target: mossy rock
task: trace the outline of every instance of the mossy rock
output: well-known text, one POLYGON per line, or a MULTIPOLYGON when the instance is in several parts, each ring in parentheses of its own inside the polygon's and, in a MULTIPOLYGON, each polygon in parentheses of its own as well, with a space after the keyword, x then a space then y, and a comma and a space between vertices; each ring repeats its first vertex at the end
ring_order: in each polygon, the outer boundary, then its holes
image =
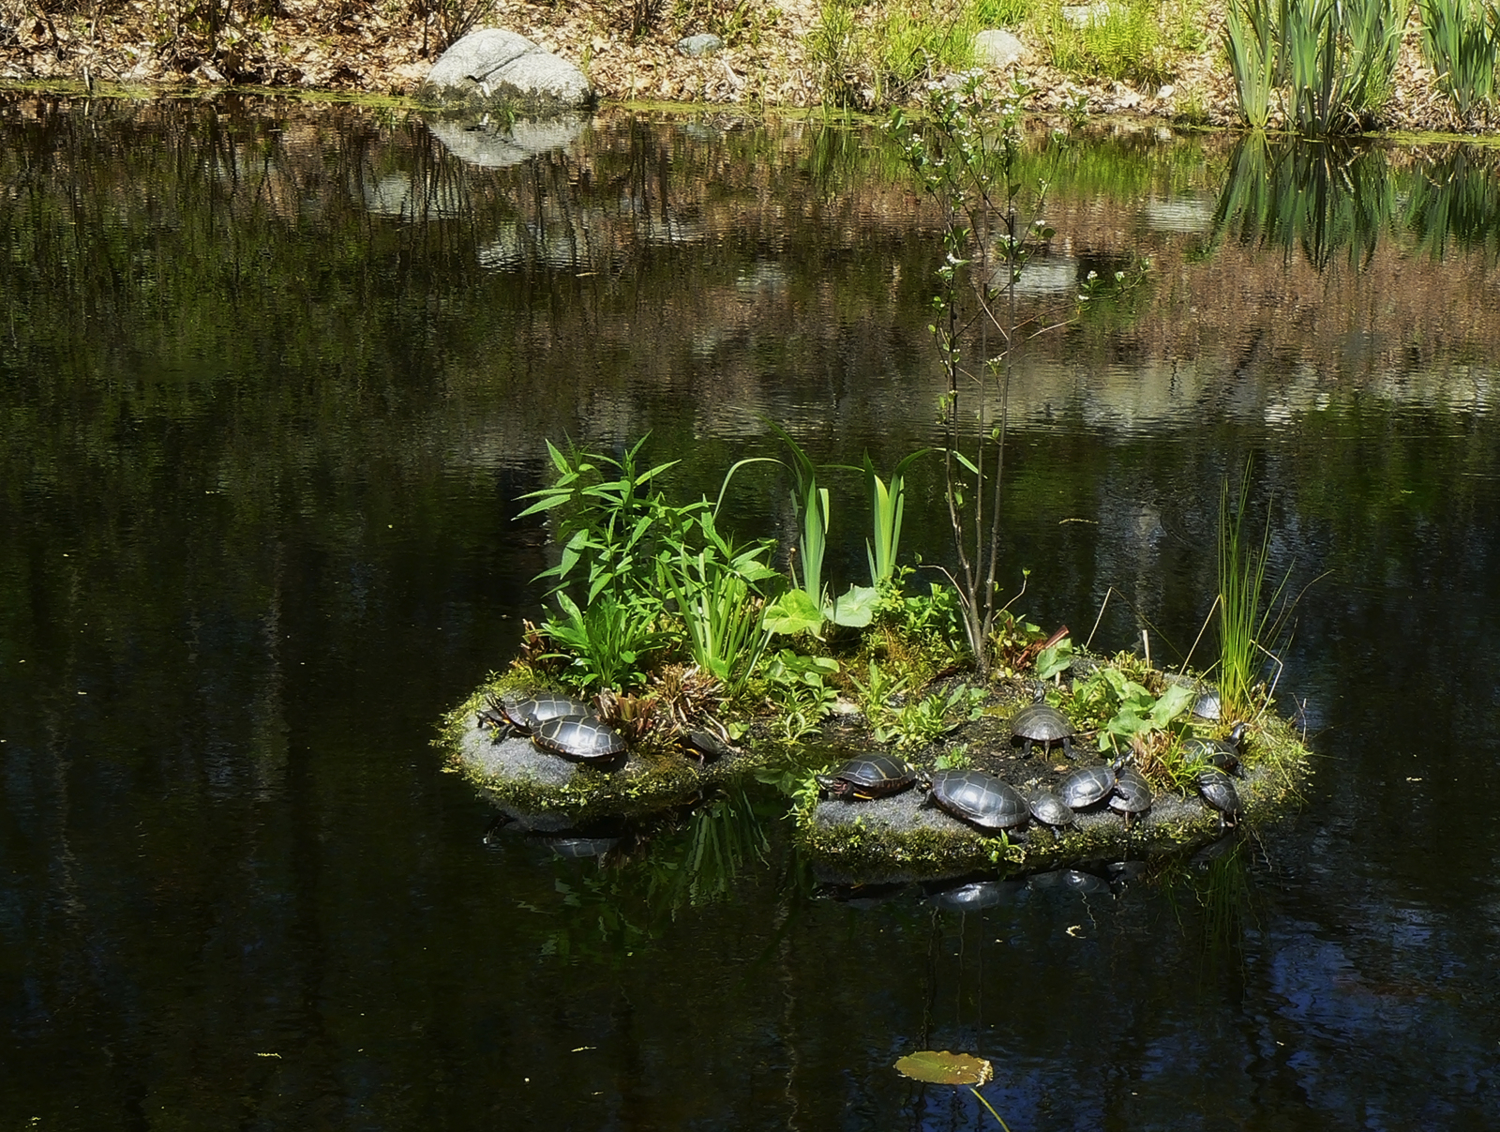
MULTIPOLYGON (((899 795, 870 801, 820 800, 798 812, 799 841, 824 874, 856 882, 926 879, 984 872, 1005 876, 1039 872, 1080 863, 1152 857, 1196 849, 1218 840, 1224 832, 1220 815, 1195 795, 1158 792, 1150 811, 1136 818, 1128 831, 1122 817, 1108 810, 1080 813, 1074 826, 1060 831, 1033 825, 1015 835, 985 834, 928 804, 923 791, 911 790, 899 795)), ((1285 720, 1269 718, 1253 728, 1245 776, 1235 784, 1242 803, 1241 827, 1260 826, 1296 807, 1309 770, 1309 752, 1285 720)), ((1017 771, 1002 776, 1014 782, 1017 771)))
POLYGON ((738 749, 700 765, 667 742, 633 744, 622 763, 609 769, 571 761, 540 750, 527 738, 496 738, 493 730, 479 727, 476 713, 490 696, 499 694, 499 685, 485 684, 445 718, 438 744, 447 751, 449 770, 464 777, 504 811, 536 830, 573 828, 614 815, 641 816, 682 804, 710 789, 749 777, 766 764, 754 751, 738 749))

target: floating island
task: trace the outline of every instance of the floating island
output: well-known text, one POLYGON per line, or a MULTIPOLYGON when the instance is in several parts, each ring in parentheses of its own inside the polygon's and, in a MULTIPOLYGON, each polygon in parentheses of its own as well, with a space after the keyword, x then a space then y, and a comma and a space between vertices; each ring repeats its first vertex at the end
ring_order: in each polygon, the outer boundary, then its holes
MULTIPOLYGON (((937 740, 909 752, 879 741, 866 715, 851 701, 837 700, 818 731, 793 744, 775 736, 771 720, 752 716, 741 722, 745 736, 734 743, 684 724, 644 728, 625 718, 615 697, 578 703, 583 730, 568 721, 531 727, 521 707, 533 699, 504 678, 487 682, 447 716, 440 744, 448 750, 449 764, 525 831, 563 835, 621 817, 640 818, 756 782, 775 782, 790 795, 798 842, 826 879, 858 883, 917 880, 976 874, 1005 877, 1194 851, 1221 839, 1228 830, 1260 826, 1295 807, 1309 771, 1309 754, 1292 724, 1263 709, 1242 726, 1185 712, 1169 729, 1125 745, 1126 756, 1098 749, 1097 733, 1066 727, 1069 752, 1058 735, 1025 741, 1037 728, 1038 692, 1057 704, 1065 721, 1077 715, 1075 676, 1098 671, 1100 661, 1079 656, 1073 672, 1053 684, 1014 675, 971 692, 972 711, 937 740), (1046 809, 1046 797, 1072 801, 1071 813, 1046 809), (617 736, 618 744, 597 737, 595 725, 617 736)), ((1214 711, 1205 684, 1143 668, 1132 659, 1133 676, 1162 689, 1185 683, 1201 711, 1214 711)))

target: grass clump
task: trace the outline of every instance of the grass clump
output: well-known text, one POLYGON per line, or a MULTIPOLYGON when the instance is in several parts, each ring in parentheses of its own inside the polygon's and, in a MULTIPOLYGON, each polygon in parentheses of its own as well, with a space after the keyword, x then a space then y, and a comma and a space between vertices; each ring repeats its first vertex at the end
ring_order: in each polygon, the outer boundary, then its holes
POLYGON ((1500 52, 1500 5, 1479 0, 1417 0, 1422 23, 1421 46, 1423 56, 1436 72, 1438 85, 1466 126, 1491 122, 1495 107, 1495 81, 1496 59, 1500 52))

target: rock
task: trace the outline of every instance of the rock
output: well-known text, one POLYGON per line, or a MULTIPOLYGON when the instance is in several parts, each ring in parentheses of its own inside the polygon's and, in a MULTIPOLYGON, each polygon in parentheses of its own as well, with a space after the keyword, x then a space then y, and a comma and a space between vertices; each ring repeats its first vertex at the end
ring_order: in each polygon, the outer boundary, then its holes
POLYGON ((1012 65, 1022 58, 1026 50, 1024 43, 1012 32, 1002 29, 992 29, 979 32, 974 39, 974 51, 975 61, 982 65, 998 69, 1003 69, 1012 65))
POLYGON ((1098 0, 1094 3, 1061 7, 1062 18, 1075 28, 1082 28, 1101 25, 1106 22, 1111 13, 1111 5, 1105 0, 1098 0))
POLYGON ((522 35, 496 28, 487 28, 470 33, 451 45, 434 64, 418 91, 419 97, 467 109, 519 106, 534 114, 556 113, 587 108, 595 102, 595 93, 586 76, 573 64, 546 51, 522 35))
POLYGON ((724 46, 723 40, 713 34, 699 34, 680 39, 675 46, 677 51, 681 54, 691 56, 700 56, 716 52, 724 46))

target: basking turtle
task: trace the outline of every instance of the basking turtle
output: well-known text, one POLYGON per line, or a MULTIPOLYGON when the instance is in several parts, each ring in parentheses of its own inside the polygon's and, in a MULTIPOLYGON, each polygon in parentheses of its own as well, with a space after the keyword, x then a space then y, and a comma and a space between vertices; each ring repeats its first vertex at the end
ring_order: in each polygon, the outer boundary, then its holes
POLYGON ((815 776, 818 785, 832 797, 866 800, 898 793, 911 787, 917 780, 917 771, 903 760, 877 754, 857 757, 846 762, 833 774, 815 776))
POLYGON ((506 697, 502 699, 491 699, 490 707, 503 715, 507 723, 519 734, 532 734, 538 725, 557 719, 591 717, 594 710, 586 703, 570 697, 549 693, 541 693, 536 695, 522 698, 506 697))
POLYGON ((734 749, 712 731, 701 729, 693 729, 677 734, 676 739, 679 748, 686 757, 694 759, 701 765, 733 753, 734 749))
POLYGON ((1222 697, 1219 689, 1210 685, 1200 685, 1198 693, 1190 709, 1190 714, 1215 723, 1222 718, 1222 697))
POLYGON ((535 724, 531 730, 532 743, 540 749, 573 761, 603 764, 613 762, 626 753, 626 743, 619 734, 595 716, 564 716, 535 724))
POLYGON ((1195 738, 1186 740, 1183 745, 1183 753, 1189 761, 1200 761, 1236 777, 1243 777, 1240 755, 1248 725, 1242 721, 1237 721, 1226 738, 1218 740, 1195 738))
POLYGON ((1134 816, 1150 809, 1153 800, 1152 791, 1143 776, 1134 767, 1126 767, 1118 772, 1108 803, 1109 809, 1123 815, 1126 829, 1130 829, 1134 816))
POLYGON ((1012 736, 1023 743, 1023 756, 1030 756, 1033 744, 1040 743, 1050 753, 1052 744, 1061 742, 1066 757, 1074 758, 1071 741, 1077 731, 1063 713, 1044 702, 1043 694, 1039 691, 1034 702, 1016 712, 1011 721, 1012 736))
POLYGON ((497 742, 511 731, 510 722, 503 712, 492 706, 486 706, 476 711, 476 726, 482 730, 492 728, 496 733, 494 738, 497 742))
POLYGON ((1209 767, 1198 774, 1197 783, 1200 794, 1208 806, 1220 813, 1221 828, 1226 825, 1236 825, 1241 808, 1241 802, 1232 780, 1224 771, 1214 767, 1209 767))
POLYGON ((1073 810, 1086 809, 1102 802, 1111 796, 1117 777, 1114 769, 1106 765, 1078 768, 1064 779, 1059 788, 1062 801, 1073 810))
POLYGON ((1031 797, 1029 805, 1031 815, 1034 820, 1050 827, 1059 828, 1068 826, 1074 823, 1076 816, 1071 808, 1057 795, 1049 791, 1041 791, 1031 797))
POLYGON ((980 771, 968 770, 950 770, 933 773, 926 782, 930 801, 954 816, 987 832, 996 832, 1021 826, 1029 819, 1030 811, 1027 802, 1017 791, 999 779, 980 771))

